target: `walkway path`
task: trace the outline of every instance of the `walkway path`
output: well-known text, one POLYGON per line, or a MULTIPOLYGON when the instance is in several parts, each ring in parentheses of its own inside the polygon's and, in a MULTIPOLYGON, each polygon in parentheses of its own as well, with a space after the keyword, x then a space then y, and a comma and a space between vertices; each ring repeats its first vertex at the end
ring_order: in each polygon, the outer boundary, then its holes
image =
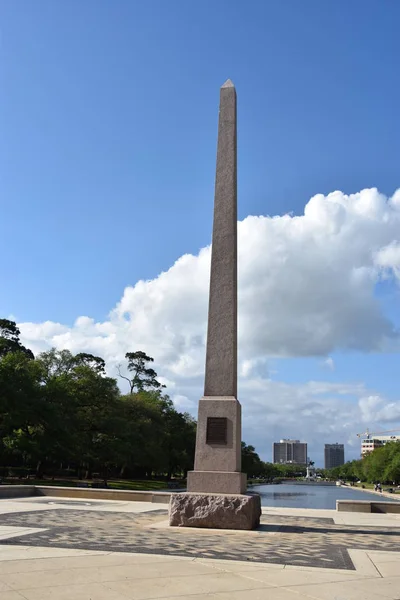
POLYGON ((400 599, 400 515, 377 515, 301 509, 263 508, 262 529, 256 532, 234 532, 184 529, 171 529, 166 524, 166 505, 101 501, 74 501, 48 497, 0 502, 0 600, 103 600, 150 599, 154 598, 200 600, 206 599, 233 600, 245 599, 302 600, 310 599, 345 600, 400 599))

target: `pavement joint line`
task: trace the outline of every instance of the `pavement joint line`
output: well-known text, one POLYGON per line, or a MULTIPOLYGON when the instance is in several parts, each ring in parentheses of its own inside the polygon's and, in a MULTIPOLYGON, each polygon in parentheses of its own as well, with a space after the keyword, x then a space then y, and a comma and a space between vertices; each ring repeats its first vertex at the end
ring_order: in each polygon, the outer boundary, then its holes
MULTIPOLYGON (((57 556, 35 557, 14 558, 9 560, 3 561, 2 560, 0 564, 7 562, 9 563, 30 560, 40 561, 57 560, 61 561, 70 558, 84 558, 88 556, 92 557, 97 555, 89 554, 90 555, 76 556, 57 556)), ((74 566, 72 570, 83 570, 95 567, 89 566, 74 566)), ((55 571, 62 570, 62 566, 58 567, 55 566, 51 568, 43 569, 43 571, 55 571)), ((113 564, 112 567, 128 566, 126 559, 125 562, 117 563, 113 564)), ((157 564, 164 564, 172 561, 168 560, 163 561, 157 561, 157 564)), ((150 563, 138 563, 134 566, 142 566, 146 564, 151 564, 150 563)), ((163 558, 167 555, 149 555, 152 557, 156 556, 157 557, 162 556, 163 558)), ((29 573, 32 571, 25 571, 21 570, 20 573, 29 573)), ((114 554, 112 553, 108 554, 103 554, 100 556, 108 556, 114 554)), ((192 559, 190 560, 181 562, 193 562, 196 560, 192 559)), ((211 565, 210 564, 210 568, 218 568, 211 565)), ((134 579, 143 579, 142 577, 138 577, 134 579)), ((152 577, 157 578, 157 575, 152 577)), ((0 575, 0 582, 1 580, 1 573, 0 575)), ((121 561, 123 558, 121 556, 121 561)))
MULTIPOLYGON (((156 575, 142 577, 128 578, 130 577, 115 579, 106 579, 96 583, 104 584, 111 583, 118 581, 131 582, 141 581, 150 579, 152 580, 162 579, 168 577, 164 574, 158 576, 156 575)), ((33 586, 22 590, 15 588, 10 584, 6 584, 11 587, 13 591, 17 591, 19 593, 27 589, 34 589, 52 587, 65 587, 66 583, 55 583, 53 582, 46 585, 42 583, 38 586, 33 586)), ((194 574, 188 574, 186 575, 182 574, 178 576, 169 576, 173 579, 182 579, 193 578, 194 574)), ((236 573, 220 571, 222 572, 214 574, 229 574, 240 579, 241 575, 236 573)), ((67 585, 86 585, 81 583, 69 584, 67 585)), ((94 567, 86 567, 83 569, 90 569, 94 567)), ((113 565, 113 567, 122 566, 120 565, 113 565)), ((215 573, 209 573, 206 575, 212 575, 215 573)), ((265 583, 269 586, 272 586, 272 584, 265 583)), ((257 581, 264 583, 260 580, 254 579, 257 581)), ((86 582, 89 584, 97 582, 86 582)), ((54 569, 58 571, 64 569, 54 569)), ((77 566, 72 569, 77 569, 77 566)), ((211 570, 213 567, 209 566, 211 570)), ((1 574, 0 576, 0 583, 1 581, 1 574)), ((0 593, 0 599, 1 597, 1 591, 0 593)))
MULTIPOLYGON (((193 597, 197 596, 202 598, 211 597, 217 594, 226 594, 238 592, 242 593, 247 592, 254 592, 260 590, 267 590, 265 591, 273 590, 274 588, 278 589, 277 586, 271 585, 273 584, 266 584, 260 587, 252 588, 248 588, 237 590, 222 590, 206 592, 198 592, 191 594, 184 593, 186 594, 184 596, 180 594, 177 596, 182 598, 182 600, 193 597)), ((177 594, 169 594, 166 596, 150 596, 146 597, 146 600, 167 600, 171 598, 175 598, 177 594)), ((105 585, 103 586, 110 590, 114 589, 109 587, 105 585)), ((286 590, 296 594, 298 593, 293 591, 293 590, 286 590)), ((123 592, 119 591, 117 592, 124 596, 123 592)), ((129 596, 126 596, 127 600, 128 600, 129 596)))
MULTIPOLYGON (((382 576, 376 567, 374 563, 370 558, 368 554, 368 550, 364 550, 352 548, 348 548, 348 552, 357 572, 363 573, 365 577, 380 579, 382 578, 382 576)), ((395 551, 394 555, 399 555, 399 553, 395 551)))
MULTIPOLYGON (((350 582, 364 581, 370 577, 360 575, 359 577, 355 577, 350 579, 344 575, 344 577, 342 580, 338 580, 322 582, 317 582, 317 584, 330 583, 340 583, 344 582, 348 583, 350 582)), ((249 574, 243 573, 233 573, 227 570, 227 572, 245 579, 249 579, 255 581, 263 582, 265 581, 256 577, 257 571, 255 571, 255 575, 251 575, 249 570, 249 574)), ((286 589, 287 583, 282 585, 274 583, 270 583, 266 582, 269 586, 279 588, 286 589)), ((309 582, 295 584, 295 587, 305 586, 306 585, 310 585, 309 582)), ((294 587, 292 584, 290 587, 294 587)), ((261 568, 260 570, 265 570, 261 568)))
POLYGON ((369 554, 370 553, 366 552, 366 556, 367 558, 371 563, 375 569, 378 573, 381 578, 383 578, 383 576, 379 569, 375 563, 369 555, 369 554))
POLYGON ((30 600, 25 595, 21 593, 21 591, 12 590, 13 592, 18 594, 22 596, 20 597, 23 598, 25 600, 30 600))

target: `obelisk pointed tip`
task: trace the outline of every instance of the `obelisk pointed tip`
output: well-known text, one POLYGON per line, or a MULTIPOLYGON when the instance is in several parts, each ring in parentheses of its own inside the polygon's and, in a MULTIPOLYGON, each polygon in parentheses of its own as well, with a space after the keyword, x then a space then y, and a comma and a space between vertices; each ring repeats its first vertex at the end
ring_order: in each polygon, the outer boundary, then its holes
POLYGON ((229 78, 222 86, 222 88, 233 88, 235 87, 233 83, 229 78))

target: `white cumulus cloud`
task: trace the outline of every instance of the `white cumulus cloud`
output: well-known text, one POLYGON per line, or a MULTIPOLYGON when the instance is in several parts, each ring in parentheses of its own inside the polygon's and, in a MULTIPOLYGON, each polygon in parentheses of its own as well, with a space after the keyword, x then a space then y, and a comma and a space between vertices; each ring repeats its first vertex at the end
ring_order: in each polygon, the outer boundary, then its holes
MULTIPOLYGON (((359 403, 362 421, 369 425, 372 423, 397 423, 400 419, 400 402, 388 402, 383 398, 378 395, 368 395, 360 398, 359 403)), ((399 436, 400 434, 400 428, 399 430, 399 436)))
MULTIPOLYGON (((334 428, 333 433, 346 435, 335 413, 340 405, 351 421, 363 422, 363 405, 356 403, 367 390, 352 390, 354 402, 349 409, 339 390, 315 392, 312 382, 307 388, 271 382, 266 374, 268 358, 320 356, 331 369, 334 365, 328 354, 335 351, 379 352, 397 346, 399 332, 384 313, 374 291, 380 278, 399 277, 400 261, 399 229, 400 223, 400 190, 389 199, 375 189, 366 189, 349 196, 337 191, 326 196, 319 194, 309 200, 301 216, 250 216, 238 223, 239 259, 239 366, 241 399, 246 407, 246 426, 261 438, 267 439, 269 427, 287 414, 296 415, 295 421, 302 424, 303 436, 314 437, 334 428)), ((141 281, 127 287, 106 321, 96 322, 88 316, 79 316, 71 328, 59 323, 20 323, 23 342, 35 352, 52 347, 91 352, 105 358, 112 373, 126 352, 140 349, 155 357, 156 370, 172 384, 178 405, 187 407, 201 395, 204 367, 208 286, 209 282, 210 247, 205 247, 197 256, 183 255, 170 269, 147 281, 141 281)))

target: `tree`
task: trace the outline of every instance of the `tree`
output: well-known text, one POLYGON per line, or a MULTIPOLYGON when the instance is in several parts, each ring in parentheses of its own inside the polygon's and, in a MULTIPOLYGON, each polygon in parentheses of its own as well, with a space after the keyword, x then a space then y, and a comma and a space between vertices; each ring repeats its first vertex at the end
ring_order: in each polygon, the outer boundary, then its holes
POLYGON ((86 354, 72 355, 68 350, 58 351, 54 349, 39 356, 42 362, 45 375, 44 393, 55 416, 52 425, 56 440, 51 454, 54 459, 56 455, 66 461, 71 461, 84 468, 90 474, 94 467, 102 468, 118 460, 115 455, 115 442, 118 432, 113 426, 118 413, 119 390, 115 379, 104 376, 104 362, 101 358, 86 354))
POLYGON ((387 444, 388 448, 388 463, 385 469, 384 474, 384 480, 389 481, 396 484, 400 481, 400 442, 394 442, 394 443, 387 444))
POLYGON ((258 476, 262 473, 263 467, 262 461, 252 445, 248 445, 242 441, 241 444, 242 468, 243 472, 250 476, 258 476))
POLYGON ((121 416, 119 410, 119 391, 115 379, 103 376, 98 370, 87 365, 80 365, 75 367, 69 378, 69 390, 74 412, 74 427, 72 432, 74 436, 74 459, 86 466, 89 475, 95 469, 101 472, 106 481, 110 466, 118 464, 121 459, 119 436, 119 427, 121 423, 121 416))
MULTIPOLYGON (((88 353, 73 354, 68 350, 51 349, 35 358, 19 346, 19 331, 15 323, 1 320, 1 338, 9 344, 0 356, 0 465, 23 470, 24 474, 36 467, 36 474, 41 476, 68 471, 89 477, 97 471, 106 480, 110 475, 127 474, 136 477, 156 475, 183 475, 193 466, 196 430, 196 423, 190 415, 177 411, 169 397, 162 393, 162 386, 150 364, 154 360, 142 352, 127 353, 131 393, 124 396, 120 394, 116 380, 107 376, 104 359, 88 353)), ((254 449, 248 447, 250 457, 254 449)))
POLYGON ((3 445, 4 451, 13 454, 18 453, 35 460, 41 451, 44 428, 48 418, 42 387, 42 370, 39 362, 30 358, 25 352, 9 352, 0 359, 0 434, 3 445))
POLYGON ((80 365, 89 367, 91 369, 95 372, 101 375, 105 375, 105 361, 100 357, 87 353, 80 353, 75 356, 75 363, 78 367, 80 365))
POLYGON ((179 413, 174 407, 167 395, 168 402, 164 410, 164 421, 165 425, 163 446, 165 450, 166 466, 168 480, 176 473, 186 475, 187 471, 193 468, 194 461, 196 434, 196 421, 187 413, 179 413))
POLYGON ((71 373, 76 364, 76 357, 68 350, 62 350, 60 351, 53 347, 51 350, 44 352, 39 355, 39 358, 43 366, 44 372, 44 377, 46 381, 50 380, 52 378, 71 373))
POLYGON ((279 473, 278 465, 271 463, 267 462, 263 462, 262 465, 262 477, 271 480, 277 477, 278 477, 279 473))
MULTIPOLYGON (((71 462, 90 471, 94 465, 103 467, 111 461, 115 461, 114 442, 118 434, 115 422, 119 392, 115 379, 104 377, 104 362, 101 358, 86 354, 73 355, 70 351, 53 349, 41 354, 36 360, 28 361, 29 371, 35 371, 34 390, 26 383, 27 392, 19 397, 18 410, 14 406, 12 411, 14 418, 9 427, 6 442, 8 450, 24 457, 24 462, 35 461, 37 472, 45 464, 71 462), (25 420, 20 417, 23 411, 25 415, 25 420)), ((6 391, 9 403, 19 388, 18 383, 24 372, 23 365, 13 364, 7 376, 10 386, 6 391)), ((15 362, 18 357, 21 363, 23 355, 18 353, 10 355, 15 362)), ((8 362, 7 357, 1 361, 1 366, 6 367, 8 362)))
POLYGON ((340 480, 357 481, 358 479, 363 478, 362 471, 362 466, 361 461, 357 460, 353 461, 349 461, 342 465, 323 471, 324 475, 327 478, 333 480, 340 480))
POLYGON ((105 361, 100 357, 87 353, 78 353, 77 355, 73 355, 69 350, 57 350, 56 348, 52 348, 51 350, 41 353, 39 358, 44 367, 46 378, 72 373, 76 367, 82 366, 86 366, 98 374, 105 375, 105 361))
POLYGON ((127 370, 133 374, 131 378, 122 375, 121 373, 120 366, 118 366, 118 372, 120 377, 128 381, 130 389, 130 393, 141 392, 147 390, 156 390, 165 387, 157 379, 157 373, 147 364, 154 362, 153 358, 148 356, 145 352, 141 351, 126 353, 125 357, 128 361, 127 370))
POLYGON ((125 426, 121 435, 120 439, 124 449, 121 473, 129 473, 139 477, 149 475, 152 471, 163 472, 166 468, 167 462, 164 445, 166 427, 163 412, 163 402, 159 392, 144 391, 121 396, 121 402, 125 426))
POLYGON ((12 352, 22 352, 29 358, 33 360, 34 356, 31 350, 23 346, 20 341, 20 331, 15 322, 7 319, 0 319, 0 358, 12 352))

